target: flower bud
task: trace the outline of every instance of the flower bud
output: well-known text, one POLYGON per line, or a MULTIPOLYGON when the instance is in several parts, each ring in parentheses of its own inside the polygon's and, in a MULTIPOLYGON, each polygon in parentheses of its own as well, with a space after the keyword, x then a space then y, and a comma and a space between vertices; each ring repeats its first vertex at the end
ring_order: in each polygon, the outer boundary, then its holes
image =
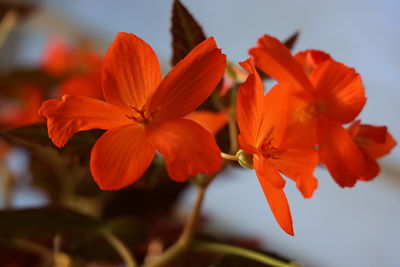
POLYGON ((253 160, 253 155, 249 154, 248 154, 244 151, 240 149, 236 154, 237 159, 239 163, 242 167, 250 169, 254 169, 253 160))

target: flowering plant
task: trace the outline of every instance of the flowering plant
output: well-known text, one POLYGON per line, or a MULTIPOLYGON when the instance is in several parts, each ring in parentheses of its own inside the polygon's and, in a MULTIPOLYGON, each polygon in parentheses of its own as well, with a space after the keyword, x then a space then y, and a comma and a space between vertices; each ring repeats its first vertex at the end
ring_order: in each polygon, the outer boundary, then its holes
MULTIPOLYGON (((48 195, 49 205, 38 209, 8 210, 0 212, 0 238, 12 242, 15 247, 41 256, 44 261, 53 261, 55 266, 78 266, 93 262, 123 262, 127 266, 188 266, 192 261, 201 262, 197 253, 208 252, 240 256, 239 264, 249 266, 255 262, 278 266, 300 266, 288 259, 275 258, 268 254, 251 250, 255 246, 238 246, 233 242, 215 242, 216 238, 197 231, 202 204, 207 188, 227 166, 254 169, 269 206, 263 212, 271 212, 279 226, 289 235, 295 234, 291 213, 284 189, 287 178, 294 181, 303 198, 311 198, 318 187, 318 178, 313 175, 318 164, 325 166, 339 187, 354 187, 358 181, 371 181, 381 171, 377 160, 390 152, 396 144, 387 127, 363 124, 357 119, 367 100, 360 74, 323 51, 306 50, 293 55, 290 51, 297 38, 297 32, 284 43, 269 35, 262 35, 248 51, 249 58, 237 64, 228 61, 213 37, 206 38, 201 28, 182 3, 177 0, 173 4, 172 28, 173 46, 172 69, 162 78, 159 61, 155 52, 144 40, 132 33, 118 33, 104 56, 84 47, 71 48, 60 39, 49 43, 42 63, 35 74, 17 81, 10 75, 1 82, 5 88, 17 88, 16 106, 5 100, 0 113, 2 158, 14 146, 20 146, 30 153, 32 174, 35 182, 48 195), (198 188, 197 198, 184 224, 173 218, 171 210, 179 194, 188 183, 198 188), (264 88, 266 78, 277 81, 273 88, 264 88), (98 252, 84 250, 95 245, 98 252), (53 249, 49 248, 49 239, 54 242, 53 249), (119 256, 110 253, 110 245, 119 256), (40 76, 40 82, 31 78, 40 76)), ((215 263, 215 257, 209 256, 204 264, 215 263)), ((25 264, 22 258, 17 267, 25 264)), ((8 183, 15 178, 9 176, 8 183)))

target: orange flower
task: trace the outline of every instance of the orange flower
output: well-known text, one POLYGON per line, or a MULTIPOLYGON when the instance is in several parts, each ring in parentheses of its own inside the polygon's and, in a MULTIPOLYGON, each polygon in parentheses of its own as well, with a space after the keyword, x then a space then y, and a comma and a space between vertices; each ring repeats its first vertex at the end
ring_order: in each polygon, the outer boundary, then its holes
POLYGON ((0 104, 0 124, 9 127, 18 127, 41 122, 44 120, 37 112, 43 101, 43 95, 42 91, 37 88, 33 86, 26 86, 21 88, 20 103, 15 104, 3 103, 0 104))
POLYGON ((61 100, 50 100, 45 102, 39 112, 47 118, 49 136, 58 147, 62 147, 73 134, 79 131, 97 128, 109 130, 94 144, 91 155, 91 170, 94 178, 101 189, 119 189, 136 181, 145 172, 157 151, 164 156, 169 176, 176 181, 183 181, 190 175, 195 175, 201 172, 209 174, 219 169, 221 165, 220 151, 211 135, 197 123, 182 118, 200 105, 211 93, 222 77, 226 63, 225 55, 217 48, 213 38, 209 38, 200 44, 173 68, 162 81, 158 59, 151 47, 133 34, 119 33, 107 52, 102 69, 102 84, 105 101, 77 95, 64 95, 61 100))
POLYGON ((316 50, 307 50, 299 52, 294 56, 294 57, 297 62, 301 65, 304 71, 307 75, 311 74, 312 72, 317 66, 325 61, 329 60, 333 60, 330 55, 322 51, 316 50))
POLYGON ((198 110, 200 111, 195 111, 191 113, 184 118, 188 119, 193 120, 204 128, 210 133, 213 135, 215 135, 226 125, 228 121, 228 117, 226 113, 224 112, 215 112, 204 110, 198 110))
POLYGON ((390 152, 397 143, 387 130, 387 126, 376 126, 365 124, 361 124, 359 120, 356 120, 348 129, 348 130, 354 141, 356 143, 363 155, 366 163, 366 168, 360 176, 358 180, 367 181, 371 180, 379 174, 380 168, 376 160, 382 157, 390 152))
POLYGON ((292 133, 286 132, 289 112, 288 94, 286 86, 281 84, 275 85, 264 97, 264 91, 262 82, 252 62, 249 60, 240 64, 249 72, 248 80, 240 86, 237 99, 237 119, 240 131, 239 140, 240 147, 248 154, 253 156, 253 161, 255 170, 262 188, 273 213, 277 221, 284 231, 293 236, 293 230, 291 214, 287 200, 283 190, 286 181, 282 178, 281 173, 294 180, 304 197, 311 197, 317 186, 317 180, 312 176, 317 163, 317 153, 312 149, 300 149, 287 147, 284 140, 292 133))
POLYGON ((74 48, 70 47, 66 44, 64 40, 58 38, 54 38, 49 41, 46 47, 44 52, 43 63, 43 69, 50 74, 54 76, 59 77, 70 74, 77 73, 83 73, 94 70, 100 68, 102 59, 98 54, 88 49, 84 48, 74 48))
POLYGON ((60 85, 60 89, 58 93, 60 97, 66 94, 73 95, 77 95, 90 97, 102 100, 104 100, 104 97, 101 85, 101 72, 99 68, 98 70, 88 71, 87 73, 74 75, 64 80, 60 85))
POLYGON ((315 64, 313 71, 308 77, 301 66, 279 40, 265 34, 258 41, 258 47, 250 49, 249 53, 254 57, 257 67, 275 79, 282 85, 288 86, 291 93, 290 108, 291 113, 288 131, 295 133, 286 141, 289 146, 302 143, 304 147, 318 146, 321 161, 325 163, 332 176, 341 187, 350 187, 354 185, 365 167, 364 157, 353 141, 350 135, 342 125, 351 122, 361 111, 366 101, 365 94, 360 75, 350 68, 333 60, 324 60, 319 64, 315 64))

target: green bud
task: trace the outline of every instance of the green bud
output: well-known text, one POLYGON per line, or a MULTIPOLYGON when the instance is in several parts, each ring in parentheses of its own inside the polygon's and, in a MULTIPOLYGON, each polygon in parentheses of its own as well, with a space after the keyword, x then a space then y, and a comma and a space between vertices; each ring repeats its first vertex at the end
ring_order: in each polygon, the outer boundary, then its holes
POLYGON ((244 151, 240 149, 236 154, 236 156, 240 165, 245 168, 252 169, 254 169, 253 160, 253 155, 249 154, 251 155, 248 154, 244 151))

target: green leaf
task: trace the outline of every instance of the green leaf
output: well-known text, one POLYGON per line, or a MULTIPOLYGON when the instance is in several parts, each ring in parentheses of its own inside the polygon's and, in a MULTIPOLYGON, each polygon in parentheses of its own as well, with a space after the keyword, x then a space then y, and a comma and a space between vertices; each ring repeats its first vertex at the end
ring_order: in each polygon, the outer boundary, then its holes
POLYGON ((100 222, 94 218, 90 217, 68 209, 59 207, 45 207, 43 208, 38 208, 15 210, 0 211, 0 235, 4 236, 35 237, 50 237, 59 234, 81 234, 96 229, 100 227, 100 222))
POLYGON ((171 26, 172 39, 173 55, 171 63, 173 65, 177 64, 177 62, 184 58, 194 47, 206 39, 205 35, 201 27, 185 7, 179 0, 174 0, 173 4, 172 17, 172 28, 171 26))

